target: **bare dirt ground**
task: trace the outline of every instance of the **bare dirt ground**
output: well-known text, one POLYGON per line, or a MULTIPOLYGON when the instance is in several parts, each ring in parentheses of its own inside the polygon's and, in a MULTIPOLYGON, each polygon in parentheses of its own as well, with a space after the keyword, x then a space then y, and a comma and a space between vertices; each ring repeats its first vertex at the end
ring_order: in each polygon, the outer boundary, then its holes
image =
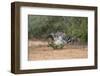
POLYGON ((28 51, 29 49, 28 54, 28 60, 32 60, 30 61, 35 60, 41 60, 56 59, 72 59, 83 58, 87 58, 88 57, 87 46, 85 45, 70 45, 70 44, 63 47, 65 48, 61 49, 57 49, 55 50, 51 47, 46 46, 49 44, 45 41, 36 41, 38 40, 35 41, 29 40, 28 47, 28 51))

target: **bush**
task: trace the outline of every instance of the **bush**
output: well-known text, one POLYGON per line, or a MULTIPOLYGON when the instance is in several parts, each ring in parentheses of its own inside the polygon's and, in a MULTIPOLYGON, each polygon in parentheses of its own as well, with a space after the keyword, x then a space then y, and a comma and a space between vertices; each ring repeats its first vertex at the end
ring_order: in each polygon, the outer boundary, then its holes
POLYGON ((60 31, 65 32, 66 35, 73 36, 80 38, 81 41, 83 42, 87 42, 88 30, 86 29, 88 29, 87 25, 88 27, 87 17, 75 17, 61 16, 45 16, 39 15, 41 16, 37 15, 38 16, 34 15, 29 15, 28 18, 28 35, 29 39, 34 38, 32 37, 39 39, 43 39, 41 38, 45 39, 49 33, 50 34, 51 32, 55 32, 60 31))

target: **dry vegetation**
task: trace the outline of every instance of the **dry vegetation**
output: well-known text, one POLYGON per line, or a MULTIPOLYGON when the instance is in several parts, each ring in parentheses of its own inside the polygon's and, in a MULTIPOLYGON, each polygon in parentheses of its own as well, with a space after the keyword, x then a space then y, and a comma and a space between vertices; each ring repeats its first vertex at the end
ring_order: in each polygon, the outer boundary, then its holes
POLYGON ((88 53, 87 50, 87 46, 85 45, 74 44, 74 45, 69 44, 63 47, 65 48, 61 49, 55 49, 55 51, 52 47, 48 47, 48 43, 46 41, 34 40, 29 40, 28 47, 29 52, 28 50, 29 54, 28 52, 28 60, 41 60, 56 59, 66 59, 81 58, 87 58, 88 54, 86 53, 88 53))

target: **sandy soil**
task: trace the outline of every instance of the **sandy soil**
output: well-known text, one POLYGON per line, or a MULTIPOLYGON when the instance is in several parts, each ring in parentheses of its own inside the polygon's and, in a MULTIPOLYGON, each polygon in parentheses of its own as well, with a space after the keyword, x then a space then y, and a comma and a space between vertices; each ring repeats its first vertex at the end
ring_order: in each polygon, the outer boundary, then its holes
POLYGON ((29 52, 28 50, 28 60, 41 60, 56 59, 73 59, 77 58, 75 59, 80 58, 87 58, 88 55, 87 52, 88 54, 87 50, 87 46, 86 45, 82 46, 84 45, 67 45, 62 49, 58 49, 54 50, 53 48, 47 46, 48 43, 43 41, 29 41, 28 48, 29 52))

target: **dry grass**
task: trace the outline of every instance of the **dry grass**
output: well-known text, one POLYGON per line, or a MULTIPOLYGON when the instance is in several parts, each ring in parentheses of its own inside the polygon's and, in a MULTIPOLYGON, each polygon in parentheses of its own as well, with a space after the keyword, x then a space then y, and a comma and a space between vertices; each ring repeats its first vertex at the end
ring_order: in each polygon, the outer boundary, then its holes
POLYGON ((62 49, 58 49, 54 50, 53 48, 47 46, 47 42, 45 41, 46 42, 42 41, 29 41, 28 48, 29 48, 28 55, 29 53, 28 58, 28 60, 41 60, 56 59, 66 59, 81 58, 87 58, 88 54, 87 50, 87 46, 86 45, 82 46, 84 45, 67 45, 62 49))

